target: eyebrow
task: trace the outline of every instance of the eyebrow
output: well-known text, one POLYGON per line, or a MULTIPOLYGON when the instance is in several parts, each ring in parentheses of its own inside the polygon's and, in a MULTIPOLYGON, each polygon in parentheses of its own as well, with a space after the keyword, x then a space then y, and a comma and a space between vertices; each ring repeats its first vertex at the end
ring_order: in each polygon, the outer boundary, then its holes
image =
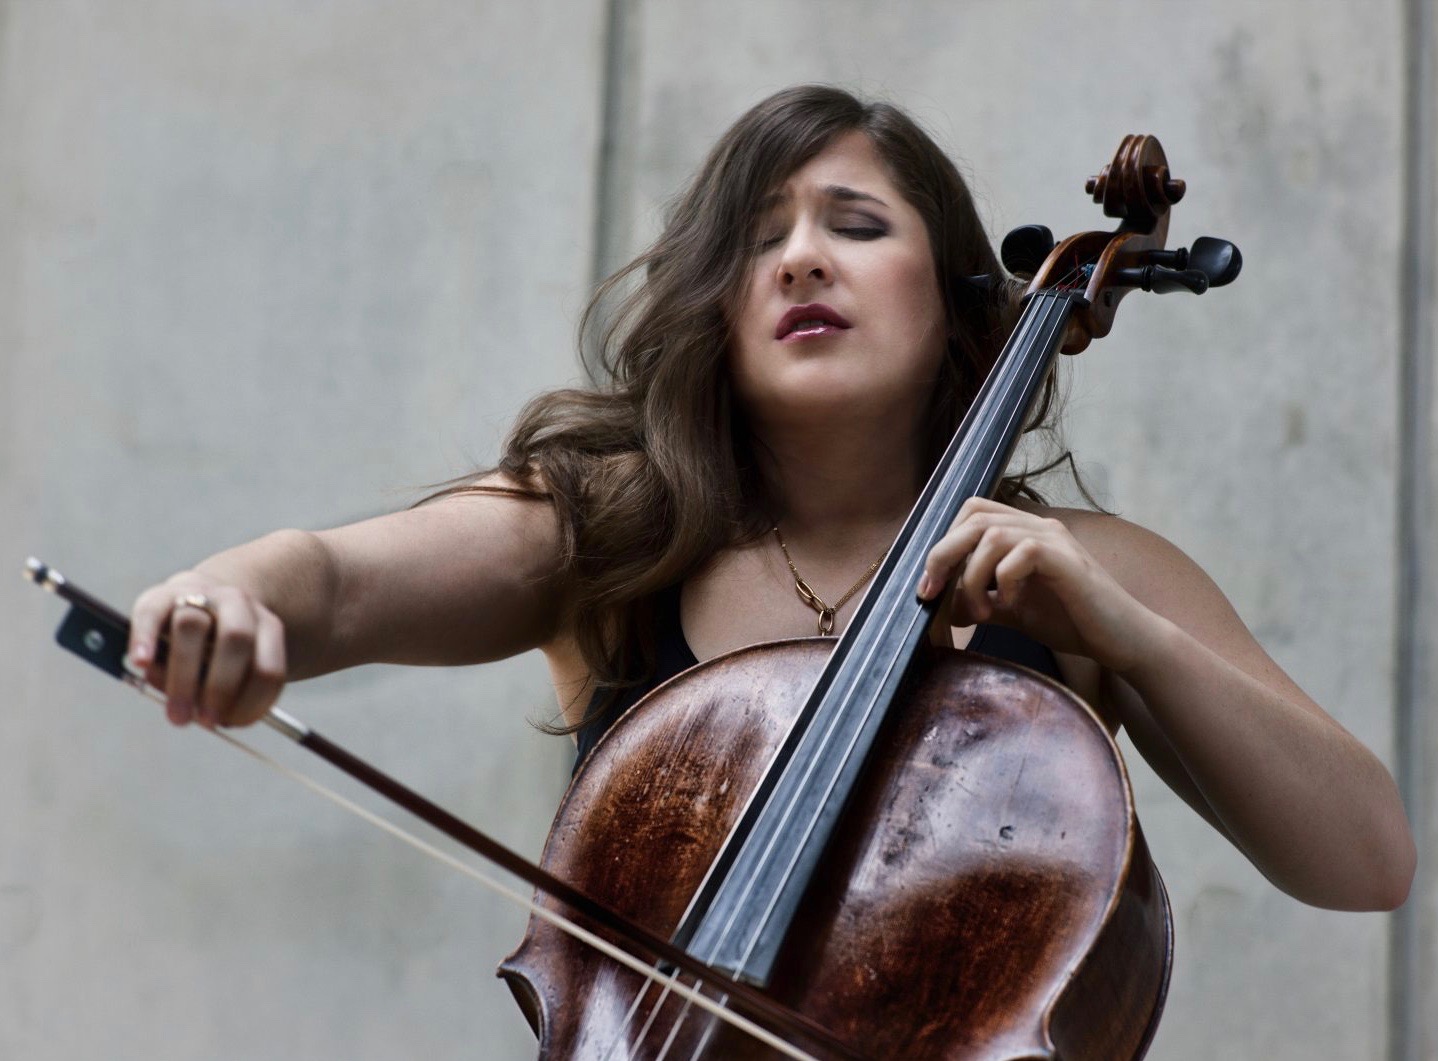
MULTIPOLYGON (((890 204, 872 194, 839 184, 830 184, 821 189, 822 195, 840 202, 872 202, 885 207, 890 204)), ((760 213, 788 200, 791 194, 781 189, 761 197, 758 204, 760 213)))

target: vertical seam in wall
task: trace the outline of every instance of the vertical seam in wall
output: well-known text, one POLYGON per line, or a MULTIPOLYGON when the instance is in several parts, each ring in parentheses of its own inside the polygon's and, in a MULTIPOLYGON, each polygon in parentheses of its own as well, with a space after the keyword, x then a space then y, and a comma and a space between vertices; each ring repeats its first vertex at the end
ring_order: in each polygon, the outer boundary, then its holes
POLYGON ((623 112, 628 96, 630 65, 626 60, 629 49, 629 0, 607 0, 602 77, 601 126, 593 206, 594 215, 590 279, 591 291, 612 271, 618 243, 625 238, 621 221, 621 198, 629 191, 622 186, 620 139, 626 125, 623 112))
MULTIPOLYGON (((1423 650, 1433 632, 1425 628, 1429 616, 1424 604, 1433 577, 1424 554, 1429 510, 1432 396, 1433 328, 1431 299, 1435 264, 1433 198, 1437 178, 1434 139, 1435 110, 1431 12, 1428 0, 1404 0, 1404 63, 1403 180, 1401 213, 1402 237, 1398 275, 1400 308, 1398 394, 1397 552, 1395 694, 1395 734, 1397 779, 1415 836, 1421 839, 1428 834, 1426 804, 1428 734, 1424 712, 1429 682, 1423 650)), ((1426 1033, 1423 1002, 1433 985, 1428 984, 1424 964, 1427 930, 1420 908, 1431 889, 1432 863, 1424 860, 1409 902, 1390 918, 1389 976, 1390 982, 1389 1041, 1391 1061, 1422 1061, 1426 1033)))

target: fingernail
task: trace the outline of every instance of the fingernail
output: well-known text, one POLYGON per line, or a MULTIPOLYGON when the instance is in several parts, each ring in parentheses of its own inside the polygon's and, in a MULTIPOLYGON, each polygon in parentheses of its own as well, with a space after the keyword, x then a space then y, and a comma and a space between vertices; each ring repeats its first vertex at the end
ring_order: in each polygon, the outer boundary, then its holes
POLYGON ((921 599, 926 600, 930 598, 935 588, 933 579, 926 570, 920 580, 917 591, 918 597, 921 599))
POLYGON ((135 645, 129 654, 132 662, 139 666, 148 663, 151 657, 151 649, 148 644, 141 642, 135 645))
POLYGON ((193 707, 188 701, 181 698, 172 698, 168 701, 167 710, 169 719, 175 726, 182 726, 190 722, 193 714, 193 707))

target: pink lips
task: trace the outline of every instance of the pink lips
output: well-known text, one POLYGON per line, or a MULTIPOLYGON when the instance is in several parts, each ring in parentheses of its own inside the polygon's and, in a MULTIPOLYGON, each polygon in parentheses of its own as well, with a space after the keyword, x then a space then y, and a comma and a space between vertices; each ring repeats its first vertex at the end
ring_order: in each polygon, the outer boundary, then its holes
POLYGON ((792 307, 781 318, 776 328, 775 339, 779 340, 808 338, 850 328, 850 323, 841 315, 827 305, 817 303, 792 307))

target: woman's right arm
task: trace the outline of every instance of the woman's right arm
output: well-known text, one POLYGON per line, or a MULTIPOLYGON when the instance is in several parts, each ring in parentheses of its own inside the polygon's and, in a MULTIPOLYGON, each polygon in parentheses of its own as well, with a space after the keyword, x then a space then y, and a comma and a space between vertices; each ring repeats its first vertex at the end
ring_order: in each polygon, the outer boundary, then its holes
POLYGON ((216 555, 140 594, 132 613, 130 657, 168 697, 170 721, 240 726, 259 719, 276 699, 284 682, 369 662, 456 665, 499 659, 553 641, 561 625, 563 594, 559 582, 559 533, 552 506, 546 501, 503 495, 469 493, 450 495, 412 509, 323 532, 280 531, 216 555), (155 646, 166 631, 170 642, 165 667, 154 666, 155 646), (178 603, 194 593, 208 601, 208 609, 178 603))

